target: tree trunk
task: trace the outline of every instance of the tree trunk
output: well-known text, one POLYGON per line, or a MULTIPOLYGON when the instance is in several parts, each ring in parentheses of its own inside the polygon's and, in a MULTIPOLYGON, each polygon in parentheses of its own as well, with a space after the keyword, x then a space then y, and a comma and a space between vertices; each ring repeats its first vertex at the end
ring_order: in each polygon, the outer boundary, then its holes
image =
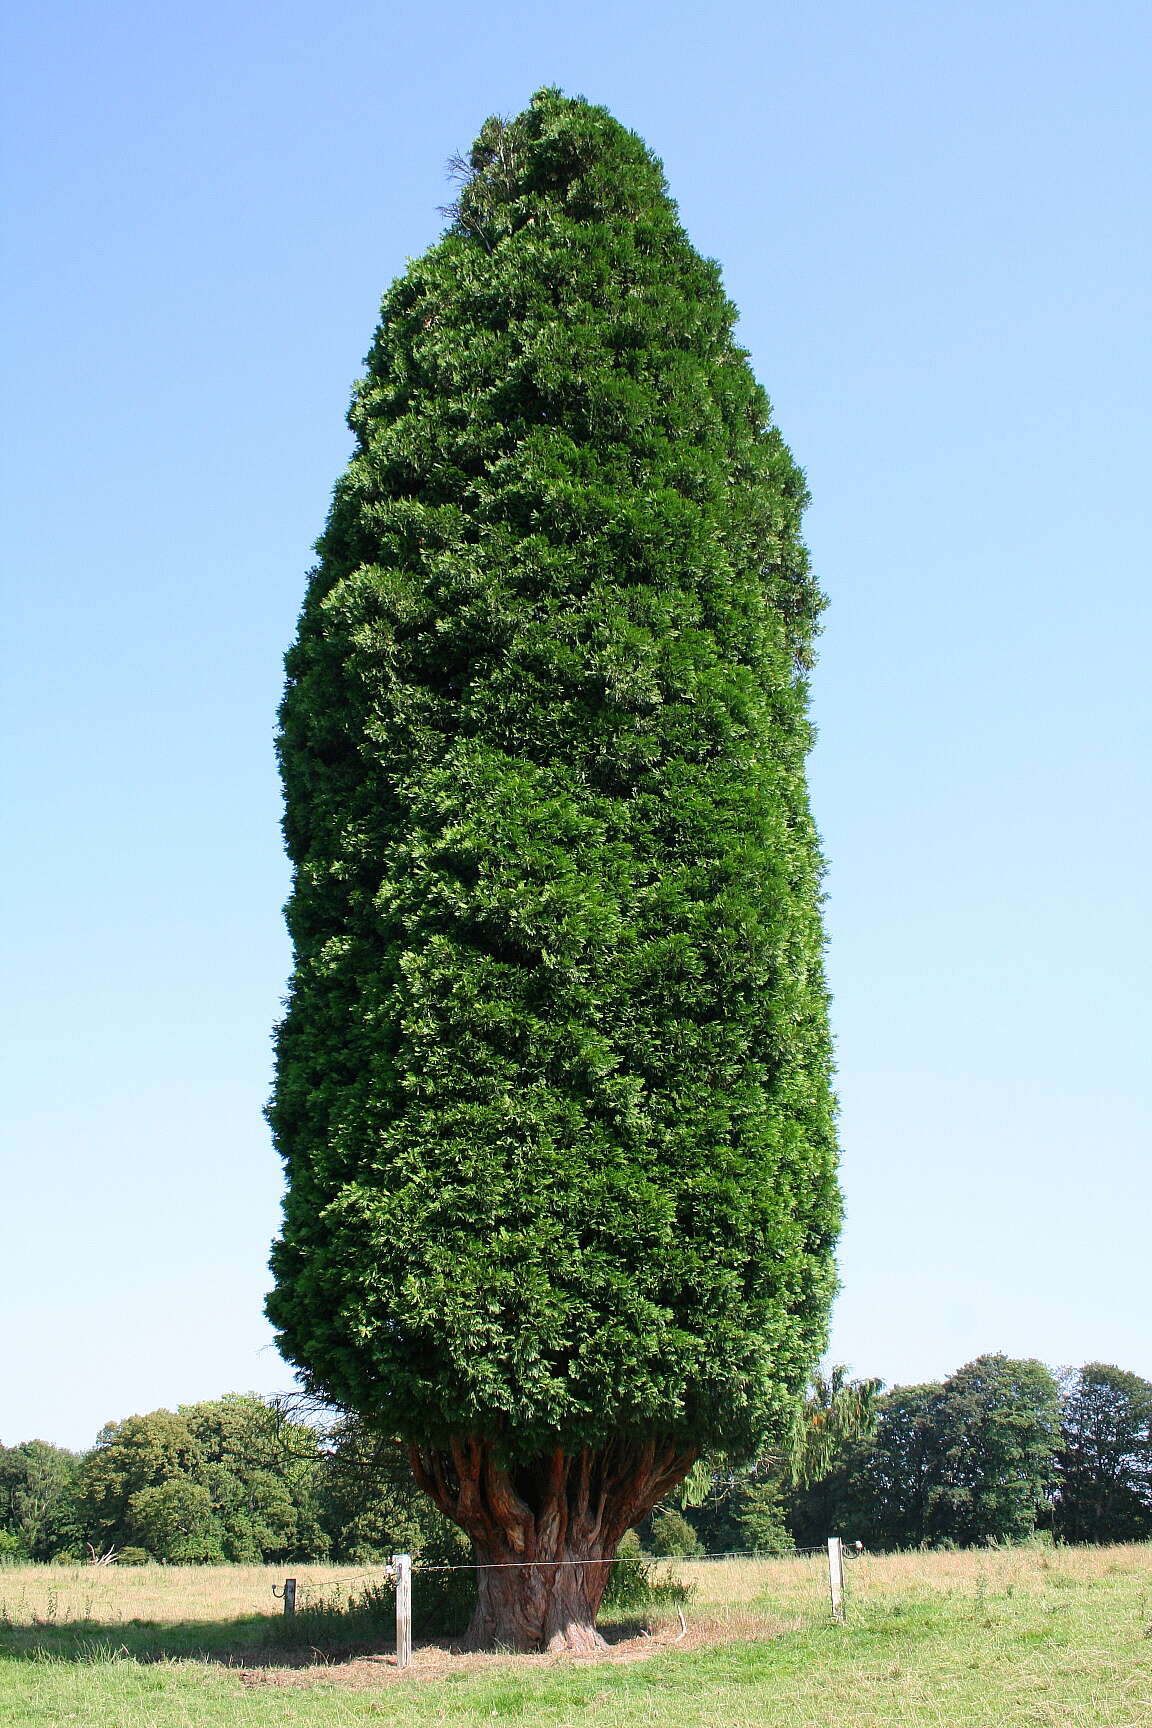
POLYGON ((686 1475, 698 1453, 664 1441, 615 1440, 602 1448, 569 1453, 561 1449, 523 1464, 501 1465, 491 1442, 469 1437, 451 1443, 447 1450, 412 1447, 410 1454, 417 1483, 473 1540, 478 1570, 478 1602, 465 1640, 470 1649, 501 1647, 519 1651, 584 1652, 604 1647, 594 1624, 620 1538, 686 1475))

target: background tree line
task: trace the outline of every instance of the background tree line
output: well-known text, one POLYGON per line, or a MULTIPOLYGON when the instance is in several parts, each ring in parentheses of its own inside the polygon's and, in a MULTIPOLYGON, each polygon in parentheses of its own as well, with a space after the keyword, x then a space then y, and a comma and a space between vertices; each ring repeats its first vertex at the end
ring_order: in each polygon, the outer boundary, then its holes
POLYGON ((875 1550, 1011 1543, 1044 1529, 1063 1541, 1100 1543, 1152 1539, 1152 1383, 1111 1365, 1094 1363, 1056 1377, 1039 1361, 989 1354, 970 1363, 942 1382, 883 1391, 878 1380, 851 1381, 842 1369, 814 1376, 797 1425, 791 1454, 763 1459, 750 1469, 714 1471, 697 1506, 660 1510, 652 1521, 653 1546, 698 1541, 703 1551, 728 1546, 783 1550, 820 1544, 834 1532, 875 1550))
MULTIPOLYGON (((1038 1361, 986 1354, 942 1382, 883 1391, 878 1380, 851 1380, 842 1368, 814 1376, 789 1448, 746 1464, 716 1458, 698 1466, 681 1488, 641 1525, 640 1543, 649 1552, 686 1555, 731 1550, 779 1552, 821 1543, 833 1532, 877 1549, 1019 1541, 1042 1529, 1069 1543, 1152 1540, 1152 1382, 1111 1365, 1095 1363, 1056 1378, 1038 1361)), ((321 1426, 249 1395, 229 1397, 128 1418, 105 1426, 92 1449, 82 1455, 36 1440, 0 1449, 0 1560, 81 1560, 115 1549, 121 1561, 270 1563, 315 1560, 366 1563, 400 1550, 466 1560, 465 1538, 415 1489, 402 1448, 367 1432, 351 1417, 321 1426)))
POLYGON ((243 1563, 373 1558, 400 1548, 423 1549, 439 1535, 437 1515, 424 1513, 397 1448, 370 1441, 344 1421, 320 1428, 254 1396, 230 1395, 211 1401, 133 1416, 105 1426, 91 1451, 80 1455, 37 1440, 0 1450, 0 1557, 36 1560, 92 1558, 114 1550, 120 1562, 243 1563))

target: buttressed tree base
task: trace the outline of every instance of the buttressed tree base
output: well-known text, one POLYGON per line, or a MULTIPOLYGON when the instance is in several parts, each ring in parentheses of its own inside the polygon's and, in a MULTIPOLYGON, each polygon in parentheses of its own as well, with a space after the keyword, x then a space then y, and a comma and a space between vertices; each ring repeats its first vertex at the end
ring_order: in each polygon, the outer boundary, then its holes
POLYGON ((295 963, 270 1116, 289 1179, 268 1312, 310 1389, 408 1444, 417 1481, 470 1536, 482 1569, 471 1643, 588 1650, 615 1546, 709 1447, 748 1452, 784 1424, 825 1336, 838 1212, 817 845, 806 796, 807 674, 821 601, 798 530, 806 489, 739 346, 717 268, 689 245, 653 155, 603 109, 547 89, 514 121, 489 120, 470 154, 448 232, 391 287, 349 418, 357 448, 337 486, 288 665, 280 735, 295 963))

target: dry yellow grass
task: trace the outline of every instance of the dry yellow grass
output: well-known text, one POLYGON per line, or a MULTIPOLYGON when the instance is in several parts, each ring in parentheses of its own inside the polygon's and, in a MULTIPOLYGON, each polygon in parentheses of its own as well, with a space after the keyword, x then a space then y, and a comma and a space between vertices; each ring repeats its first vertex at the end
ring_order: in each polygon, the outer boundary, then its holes
POLYGON ((25 1566, 0 1568, 0 1617, 14 1625, 61 1624, 84 1621, 110 1626, 141 1620, 161 1623, 206 1622, 279 1612, 282 1606, 272 1592, 282 1587, 286 1573, 297 1578, 301 1604, 318 1593, 333 1601, 362 1587, 352 1580, 383 1579, 383 1568, 290 1565, 286 1566, 181 1566, 151 1565, 136 1567, 25 1566))
MULTIPOLYGON (((125 1567, 32 1566, 0 1568, 0 1618, 16 1626, 87 1621, 110 1626, 141 1620, 160 1623, 205 1622, 280 1612, 277 1596, 287 1574, 297 1577, 300 1605, 320 1597, 333 1603, 355 1594, 367 1582, 384 1580, 384 1568, 293 1564, 278 1566, 161 1566, 125 1567)), ((1049 1548, 1039 1544, 1010 1549, 849 1557, 846 1567, 847 1599, 876 1604, 906 1597, 961 1595, 974 1600, 981 1593, 1046 1595, 1124 1572, 1145 1573, 1152 1591, 1152 1547, 1146 1544, 1105 1548, 1049 1548)), ((803 1557, 670 1562, 666 1564, 694 1588, 689 1618, 715 1618, 715 1609, 740 1609, 746 1621, 762 1609, 776 1616, 808 1618, 827 1596, 827 1567, 821 1554, 803 1557)))
MULTIPOLYGON (((1144 1573, 1152 1589, 1152 1546, 1145 1544, 1099 1548, 1051 1548, 1038 1542, 1014 1548, 856 1556, 845 1557, 846 1598, 875 1603, 907 1597, 1017 1593, 1044 1594, 1126 1572, 1144 1573)), ((695 1584, 696 1607, 770 1600, 776 1608, 807 1612, 815 1596, 827 1593, 827 1562, 822 1555, 795 1558, 676 1563, 681 1575, 695 1584)))

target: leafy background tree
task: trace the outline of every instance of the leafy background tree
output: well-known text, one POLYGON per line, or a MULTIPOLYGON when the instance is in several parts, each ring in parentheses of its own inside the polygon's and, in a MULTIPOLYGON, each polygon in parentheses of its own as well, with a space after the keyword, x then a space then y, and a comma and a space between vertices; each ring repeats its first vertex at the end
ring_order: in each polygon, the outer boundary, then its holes
POLYGON ((288 664, 280 743, 294 884, 288 915, 296 959, 270 1116, 289 1180, 268 1311, 311 1389, 408 1446, 419 1483, 489 1561, 533 1558, 538 1566, 483 1572, 472 1641, 585 1648, 616 1544, 710 1447, 750 1455, 770 1431, 782 1435, 825 1335, 838 1209, 816 838, 806 799, 807 675, 821 602, 799 533, 806 488, 732 333, 735 310, 679 225, 658 161, 603 109, 544 90, 515 121, 488 121, 469 156, 449 232, 390 289, 350 416, 357 449, 337 488, 288 664))
POLYGON ((839 1513, 846 1533, 875 1547, 896 1548, 946 1544, 962 1546, 1019 1540, 1033 1532, 1048 1507, 1059 1435, 1060 1392, 1050 1372, 1041 1363, 991 1354, 978 1358, 941 1383, 895 1389, 880 1400, 875 1436, 848 1459, 841 1484, 839 1513))
POLYGON ((78 1482, 77 1505, 86 1540, 102 1552, 111 1548, 140 1547, 131 1509, 136 1495, 174 1481, 193 1479, 200 1463, 199 1451, 184 1418, 173 1411, 159 1410, 106 1425, 99 1433, 94 1449, 85 1457, 78 1482))
POLYGON ((1071 1376, 1065 1390, 1053 1522, 1054 1530, 1065 1540, 1073 1542, 1122 1542, 1152 1538, 1152 1382, 1110 1364, 1090 1363, 1071 1376))
POLYGON ((308 1424, 285 1420, 277 1409, 254 1397, 231 1396, 185 1407, 181 1411, 201 1455, 196 1477, 209 1492, 214 1513, 221 1525, 226 1558, 235 1561, 283 1560, 323 1554, 329 1542, 319 1520, 323 1473, 322 1436, 308 1424))
POLYGON ((444 1517, 434 1504, 415 1488, 406 1449, 395 1440, 376 1434, 354 1415, 339 1416, 326 1435, 326 1460, 320 1513, 331 1540, 334 1559, 367 1564, 389 1559, 401 1551, 451 1564, 466 1563, 472 1551, 459 1528, 444 1517))
POLYGON ((915 1547, 935 1538, 935 1497, 940 1475, 937 1411, 944 1391, 941 1383, 894 1388, 881 1399, 874 1436, 845 1460, 834 1504, 841 1531, 873 1548, 915 1547))
POLYGON ((705 1552, 705 1547, 693 1526, 683 1514, 673 1506, 664 1506, 654 1513, 649 1522, 649 1532, 647 1546, 652 1553, 659 1556, 697 1557, 705 1552))
MULTIPOLYGON (((749 1550, 760 1553, 786 1553, 798 1546, 819 1546, 840 1529, 848 1466, 861 1444, 871 1438, 876 1426, 880 1380, 854 1380, 843 1365, 813 1371, 788 1439, 743 1466, 718 1456, 700 1460, 674 1495, 708 1552, 749 1550)), ((640 1527, 650 1540, 654 1519, 640 1527)))
POLYGON ((750 1484, 740 1498, 737 1521, 741 1547, 755 1554, 772 1555, 792 1552, 795 1545, 794 1533, 788 1527, 788 1510, 785 1504, 785 1490, 779 1481, 750 1484))
POLYGON ((132 1417, 107 1426, 79 1468, 76 1499, 77 1519, 85 1541, 99 1550, 136 1548, 156 1560, 236 1562, 324 1557, 330 1544, 317 1516, 322 1472, 321 1436, 307 1424, 282 1420, 279 1413, 254 1397, 231 1395, 221 1399, 132 1417))
POLYGON ((850 1471, 854 1460, 873 1439, 877 1426, 882 1382, 877 1379, 852 1379, 844 1365, 835 1365, 826 1372, 814 1371, 795 1427, 792 1444, 781 1475, 781 1497, 786 1501, 785 1516, 794 1540, 801 1547, 816 1546, 843 1529, 850 1471))
POLYGON ((208 1488, 201 1482, 184 1478, 173 1478, 144 1486, 131 1495, 126 1510, 125 1526, 131 1539, 127 1547, 134 1552, 138 1549, 152 1557, 178 1564, 223 1563, 225 1559, 225 1541, 223 1521, 217 1514, 208 1488))
POLYGON ((798 1411, 787 1466, 789 1481, 802 1488, 826 1476, 843 1456, 846 1449, 871 1436, 875 1428, 877 1416, 877 1400, 883 1384, 877 1379, 853 1379, 844 1365, 835 1365, 826 1372, 814 1369, 803 1403, 798 1411))
POLYGON ((994 1354, 978 1358, 948 1378, 935 1409, 936 1453, 939 1475, 934 1487, 934 1517, 939 1535, 964 1547, 990 1541, 1017 1541, 1029 1535, 1048 1506, 1048 1492, 1060 1439, 1060 1391, 1049 1369, 1034 1359, 1017 1360, 994 1354))
POLYGON ((32 1440, 7 1448, 0 1446, 0 1539, 0 1553, 7 1552, 10 1557, 46 1561, 75 1547, 79 1537, 74 1505, 74 1491, 81 1462, 80 1455, 39 1440, 32 1440))
MULTIPOLYGON (((684 1481, 665 1504, 671 1503, 687 1518, 706 1552, 713 1554, 740 1550, 748 1546, 748 1538, 741 1521, 746 1499, 760 1482, 754 1466, 736 1467, 722 1455, 711 1454, 698 1461, 684 1481)), ((642 1545, 650 1547, 654 1513, 638 1527, 642 1545)))

